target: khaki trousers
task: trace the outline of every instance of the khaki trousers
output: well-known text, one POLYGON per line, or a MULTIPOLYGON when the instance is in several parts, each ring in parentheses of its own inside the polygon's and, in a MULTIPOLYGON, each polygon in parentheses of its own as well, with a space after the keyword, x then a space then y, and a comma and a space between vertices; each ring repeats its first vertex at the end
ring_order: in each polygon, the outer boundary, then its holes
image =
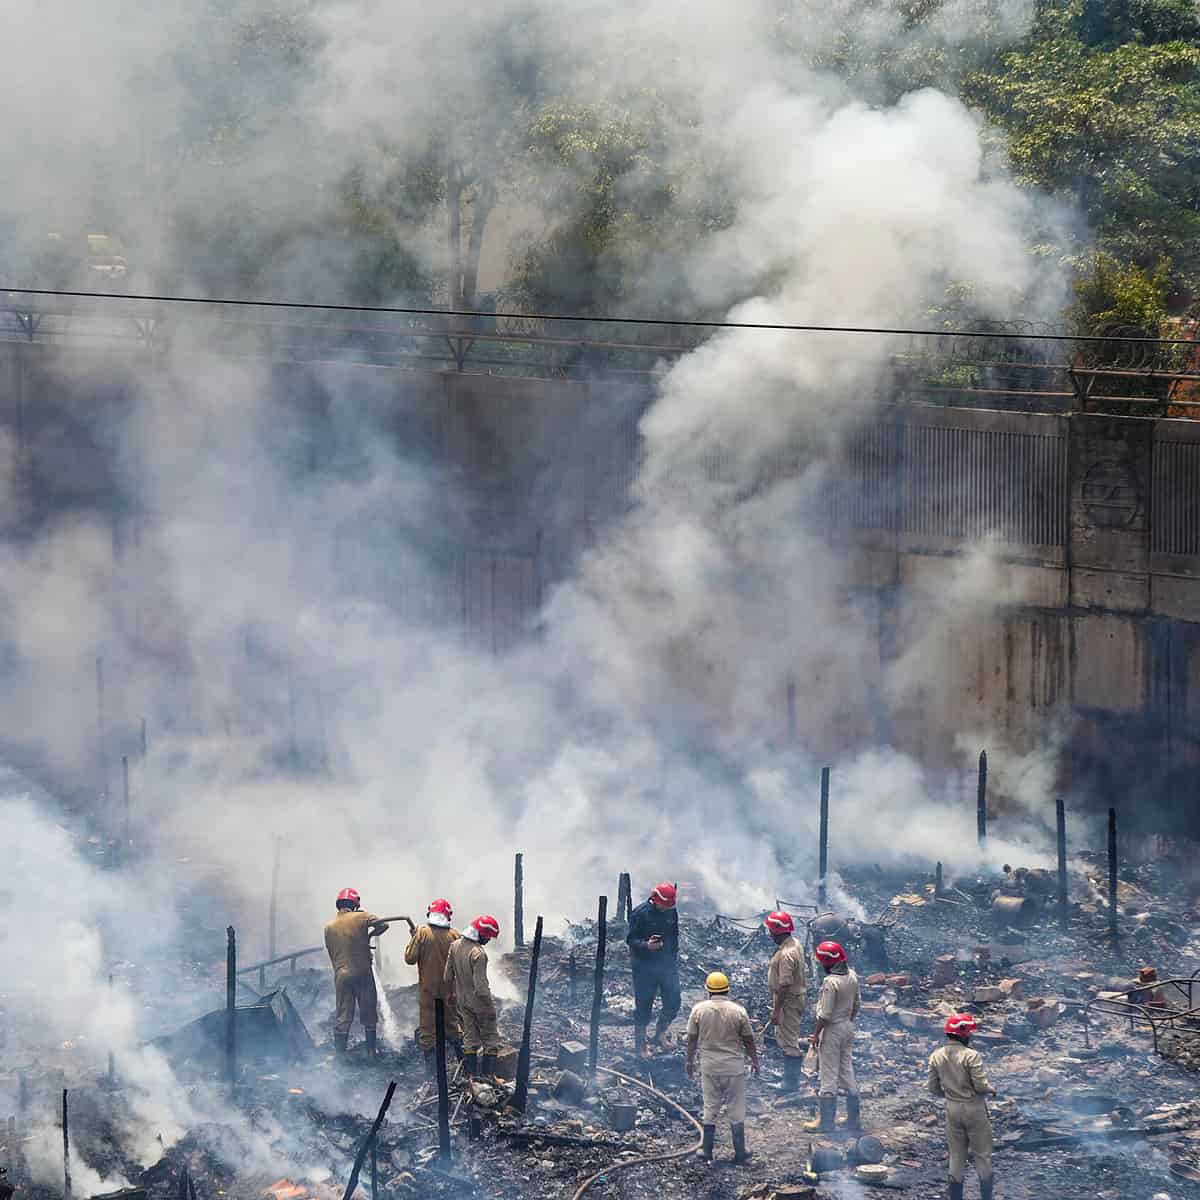
POLYGON ((805 1005, 805 993, 789 993, 784 996, 780 1014, 780 1019, 776 1027, 776 1040, 784 1055, 790 1057, 803 1057, 807 1049, 801 1045, 801 1026, 805 1005))
MULTIPOLYGON (((422 1050, 433 1050, 436 1045, 436 1001, 438 997, 431 989, 421 988, 419 994, 419 1025, 418 1040, 422 1050)), ((457 1003, 443 995, 445 1016, 445 1033, 448 1042, 461 1040, 462 1032, 457 1003)))
POLYGON ((818 1051, 819 1077, 819 1094, 823 1096, 835 1096, 840 1092, 853 1096, 859 1094, 853 1068, 852 1053, 855 1030, 852 1021, 844 1020, 826 1026, 823 1030, 818 1051))
POLYGON ((985 1100, 981 1097, 975 1100, 965 1101, 946 1100, 946 1124, 949 1149, 949 1177, 952 1182, 960 1184, 964 1181, 968 1152, 973 1156, 978 1177, 981 1183, 989 1182, 993 1176, 991 1159, 993 1139, 989 1116, 985 1100))
POLYGON ((378 1005, 375 981, 372 973, 356 974, 346 971, 337 971, 335 975, 335 993, 336 1003, 335 1032, 340 1035, 348 1035, 353 1023, 356 1008, 365 1031, 375 1031, 378 1020, 378 1005))
POLYGON ((711 1074, 702 1069, 701 1074, 703 1101, 703 1111, 702 1124, 715 1126, 723 1107, 728 1121, 731 1125, 744 1124, 746 1115, 746 1077, 744 1069, 735 1075, 711 1074))
POLYGON ((494 1054, 501 1050, 504 1045, 499 1036, 497 1026, 497 1017, 494 1005, 473 1009, 461 1004, 459 1011, 462 1024, 464 1053, 473 1053, 494 1054))

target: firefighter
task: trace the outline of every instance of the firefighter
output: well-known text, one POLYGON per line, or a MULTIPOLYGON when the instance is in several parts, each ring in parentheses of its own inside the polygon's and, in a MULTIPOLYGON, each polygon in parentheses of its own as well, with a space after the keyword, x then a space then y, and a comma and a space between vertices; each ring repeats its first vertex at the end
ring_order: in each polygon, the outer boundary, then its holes
POLYGON ((497 1009, 489 987, 487 972, 488 956, 484 948, 489 941, 499 936, 499 924, 493 916, 485 915, 477 918, 450 944, 443 975, 444 986, 456 999, 463 1032, 463 1061, 468 1076, 494 1074, 496 1055, 502 1047, 497 1028, 497 1009))
POLYGON ((687 1031, 686 1071, 689 1078, 694 1079, 696 1054, 699 1049, 703 1100, 703 1143, 698 1155, 707 1161, 712 1162, 717 1120, 723 1107, 730 1124, 736 1165, 750 1159, 745 1142, 746 1086, 745 1061, 748 1056, 755 1076, 759 1074, 760 1065, 752 1028, 745 1008, 729 999, 729 980, 723 972, 713 972, 705 979, 708 999, 697 1004, 689 1016, 687 1031))
POLYGON ((819 1119, 803 1125, 808 1131, 834 1132, 838 1090, 846 1094, 846 1129, 853 1131, 861 1130, 860 1098, 852 1061, 852 1050, 855 1031, 854 1024, 860 1009, 859 983, 855 972, 849 968, 845 951, 839 943, 826 941, 816 946, 815 955, 824 972, 816 1008, 816 1023, 811 1043, 817 1052, 819 1068, 819 1119))
POLYGON ((445 984, 445 967, 451 944, 461 936, 452 926, 452 907, 447 899, 434 899, 427 908, 427 924, 418 928, 409 920, 412 935, 404 953, 405 963, 418 968, 419 992, 419 1025, 418 1040, 424 1056, 427 1073, 432 1077, 436 1068, 436 999, 444 1000, 445 1034, 448 1042, 461 1048, 461 1030, 454 993, 445 984))
POLYGON ((635 1053, 642 1058, 647 1057, 646 1032, 656 996, 661 995, 661 1004, 653 1041, 659 1048, 666 1044, 669 1025, 679 1012, 681 999, 678 964, 678 914, 676 910, 677 890, 673 884, 662 883, 653 889, 647 901, 632 911, 626 941, 629 946, 635 999, 634 1032, 635 1053))
POLYGON ((932 1054, 929 1060, 928 1086, 930 1093, 946 1100, 946 1126, 949 1149, 949 1200, 962 1200, 968 1151, 973 1157, 980 1185, 981 1200, 992 1200, 994 1181, 991 1160, 993 1141, 986 1097, 995 1093, 986 1076, 981 1055, 970 1047, 970 1038, 977 1028, 976 1020, 969 1013, 949 1016, 944 1027, 948 1042, 932 1054))
POLYGON ((345 888, 338 895, 336 903, 337 915, 325 926, 324 939, 334 973, 336 1004, 334 1043, 337 1054, 345 1054, 356 1007, 364 1029, 367 1056, 374 1059, 377 1054, 377 1028, 378 1001, 371 959, 370 938, 386 932, 388 925, 372 914, 361 912, 361 896, 354 888, 345 888))
POLYGON ((775 1025, 777 1042, 784 1056, 783 1092, 791 1092, 799 1089, 802 1060, 804 1053, 801 1036, 801 1026, 806 1000, 806 972, 803 948, 794 935, 794 920, 786 911, 775 911, 766 916, 764 924, 777 949, 768 967, 768 987, 772 1001, 770 1024, 775 1025))

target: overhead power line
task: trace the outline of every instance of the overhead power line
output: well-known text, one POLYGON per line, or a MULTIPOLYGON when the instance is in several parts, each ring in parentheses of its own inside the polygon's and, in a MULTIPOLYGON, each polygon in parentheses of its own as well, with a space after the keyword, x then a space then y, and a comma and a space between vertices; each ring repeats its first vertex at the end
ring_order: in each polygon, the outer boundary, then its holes
POLYGON ((269 299, 241 299, 53 289, 17 288, 0 285, 0 294, 97 300, 118 300, 187 305, 387 314, 407 316, 442 316, 640 326, 662 326, 680 328, 756 330, 761 331, 833 333, 862 335, 943 336, 1045 341, 1200 346, 1200 340, 1140 336, 1055 334, 998 330, 919 329, 892 327, 827 325, 812 323, 743 322, 718 320, 514 312, 494 312, 474 310, 292 301, 269 299))

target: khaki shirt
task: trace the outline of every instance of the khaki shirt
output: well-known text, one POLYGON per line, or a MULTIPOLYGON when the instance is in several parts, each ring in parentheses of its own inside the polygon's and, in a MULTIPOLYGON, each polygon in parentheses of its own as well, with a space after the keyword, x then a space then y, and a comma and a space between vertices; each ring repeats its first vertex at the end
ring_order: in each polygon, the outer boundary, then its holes
POLYGON ((847 969, 846 973, 827 973, 821 985, 816 1008, 816 1016, 830 1023, 853 1020, 857 1017, 859 1009, 859 985, 857 976, 853 970, 847 969))
POLYGON ((493 1003, 487 975, 487 953, 479 944, 467 938, 460 937, 450 943, 443 975, 444 982, 456 996, 459 1004, 472 1010, 493 1003))
POLYGON ((379 922, 379 918, 373 914, 359 911, 344 911, 338 913, 325 927, 324 940, 335 973, 372 974, 372 965, 369 941, 369 927, 379 922))
POLYGON ((715 996, 697 1004, 691 1011, 687 1031, 689 1039, 696 1037, 698 1041, 702 1074, 727 1075, 744 1073, 747 1055, 744 1039, 753 1039, 753 1033, 747 1012, 742 1006, 723 996, 715 996))
POLYGON ((933 1095, 956 1101, 970 1101, 985 1095, 991 1087, 985 1073, 982 1057, 977 1051, 956 1041, 949 1041, 930 1056, 929 1065, 928 1088, 933 1095))
POLYGON ((421 990, 435 997, 446 996, 445 975, 446 962, 452 943, 460 937, 458 931, 448 927, 435 927, 427 924, 419 927, 411 938, 404 952, 404 961, 411 966, 417 966, 421 990))
POLYGON ((798 997, 802 1002, 806 994, 806 973, 802 946, 794 936, 790 936, 779 945, 770 962, 768 972, 768 987, 774 999, 781 995, 798 997))

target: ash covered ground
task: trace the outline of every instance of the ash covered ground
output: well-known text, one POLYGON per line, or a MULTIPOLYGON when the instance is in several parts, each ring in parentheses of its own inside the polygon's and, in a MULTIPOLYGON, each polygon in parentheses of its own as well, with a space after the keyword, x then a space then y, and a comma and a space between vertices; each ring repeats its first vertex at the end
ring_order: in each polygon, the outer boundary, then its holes
MULTIPOLYGON (((633 1056, 631 985, 623 923, 609 922, 596 1082, 588 1084, 569 1043, 588 1045, 597 931, 595 919, 568 923, 543 939, 534 1017, 528 1111, 513 1111, 511 1081, 465 1082, 450 1059, 451 1162, 437 1158, 437 1094, 411 1036, 416 1014, 415 988, 389 988, 382 1054, 369 1063, 357 1041, 344 1061, 331 1053, 332 987, 325 961, 314 954, 268 980, 268 993, 282 987, 315 1044, 309 1055, 242 1036, 234 1096, 220 1080, 223 1047, 201 1047, 182 1035, 163 1045, 177 1102, 155 1145, 131 1143, 129 1129, 151 1127, 146 1080, 79 1074, 73 1045, 49 1046, 37 1061, 7 1061, 0 1082, 8 1111, 0 1154, 21 1200, 47 1200, 64 1192, 47 1181, 48 1162, 61 1161, 60 1094, 69 1088, 74 1195, 137 1189, 153 1200, 179 1196, 332 1200, 341 1194, 390 1081, 398 1085, 372 1155, 364 1160, 358 1191, 397 1197, 842 1197, 886 1190, 920 1198, 945 1194, 946 1153, 941 1104, 925 1093, 926 1063, 950 1011, 974 1011, 981 1026, 976 1038, 999 1096, 992 1103, 998 1195, 1034 1198, 1060 1193, 1129 1198, 1200 1195, 1200 1023, 1168 1016, 1189 1006, 1188 987, 1165 982, 1200 975, 1200 885, 1187 854, 1121 871, 1119 942, 1111 941, 1100 857, 1077 858, 1065 929, 1044 872, 947 879, 938 897, 933 878, 862 869, 843 876, 845 892, 866 916, 843 934, 865 987, 855 1054, 866 1128, 882 1147, 803 1131, 817 1101, 811 1079, 784 1096, 779 1052, 766 1036, 763 1077, 750 1081, 749 1165, 732 1166, 727 1126, 718 1126, 717 1161, 709 1167, 694 1157, 699 1089, 686 1078, 681 1044, 640 1061, 633 1056), (1161 993, 1141 1009, 1097 996, 1128 992, 1145 966, 1156 967, 1161 993), (1013 923, 1014 905, 994 907, 996 894, 1028 902, 1013 923)), ((680 964, 685 1006, 672 1031, 681 1042, 688 1006, 702 998, 706 973, 724 969, 759 1032, 767 1025, 769 940, 758 930, 762 914, 689 911, 683 882, 680 964)), ((224 965, 217 930, 195 940, 196 962, 123 967, 130 974, 173 971, 175 987, 194 993, 198 1011, 218 1008, 224 965)), ((493 974, 525 989, 529 946, 493 960, 493 974)), ((519 1046, 525 1009, 520 996, 503 1007, 500 1031, 519 1046)), ((399 934, 384 942, 384 958, 399 955, 399 934)), ((8 1030, 36 1016, 8 1013, 8 1030)), ((800 928, 817 913, 796 904, 800 928)))

